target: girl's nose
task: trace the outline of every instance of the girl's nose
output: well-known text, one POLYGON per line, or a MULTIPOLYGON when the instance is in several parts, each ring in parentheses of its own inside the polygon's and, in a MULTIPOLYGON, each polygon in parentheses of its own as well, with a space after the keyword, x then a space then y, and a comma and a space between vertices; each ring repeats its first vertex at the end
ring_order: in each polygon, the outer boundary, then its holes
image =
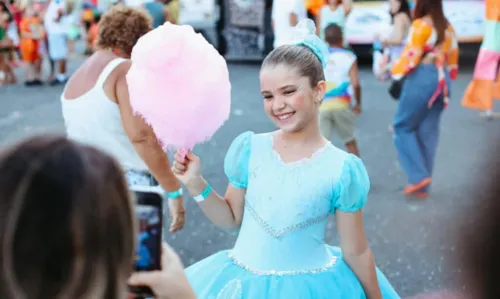
POLYGON ((279 111, 285 108, 286 105, 284 101, 283 101, 277 97, 276 97, 274 101, 273 102, 273 107, 272 107, 274 111, 279 111))

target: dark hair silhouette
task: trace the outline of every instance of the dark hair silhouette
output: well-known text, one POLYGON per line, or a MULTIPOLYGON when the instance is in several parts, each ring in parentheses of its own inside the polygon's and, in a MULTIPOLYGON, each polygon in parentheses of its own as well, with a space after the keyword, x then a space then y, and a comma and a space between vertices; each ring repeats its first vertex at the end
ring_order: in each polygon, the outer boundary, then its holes
POLYGON ((134 235, 134 218, 127 186, 120 167, 113 159, 97 150, 68 141, 65 137, 47 136, 30 138, 6 150, 0 158, 0 298, 5 299, 72 298, 101 298, 120 299, 126 290, 125 283, 132 270, 135 241, 134 235))
MULTIPOLYGON (((477 299, 487 299, 500 298, 500 275, 498 271, 500 267, 500 220, 499 216, 500 212, 500 159, 498 155, 494 154, 489 164, 493 171, 481 176, 481 183, 478 189, 478 196, 472 199, 477 203, 472 209, 473 217, 472 221, 463 224, 462 230, 465 232, 460 244, 464 246, 464 250, 457 263, 463 264, 465 274, 463 278, 472 288, 472 298, 477 299)), ((470 213, 469 209, 466 213, 470 213)))

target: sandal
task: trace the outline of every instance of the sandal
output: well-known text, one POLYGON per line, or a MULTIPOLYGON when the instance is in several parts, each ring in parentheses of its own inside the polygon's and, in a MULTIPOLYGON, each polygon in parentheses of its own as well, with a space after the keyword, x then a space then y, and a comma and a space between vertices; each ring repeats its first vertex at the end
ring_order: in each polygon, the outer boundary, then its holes
POLYGON ((427 186, 431 184, 432 180, 431 178, 426 178, 424 179, 418 183, 413 185, 406 185, 403 192, 405 194, 403 195, 408 195, 413 194, 417 192, 427 186))

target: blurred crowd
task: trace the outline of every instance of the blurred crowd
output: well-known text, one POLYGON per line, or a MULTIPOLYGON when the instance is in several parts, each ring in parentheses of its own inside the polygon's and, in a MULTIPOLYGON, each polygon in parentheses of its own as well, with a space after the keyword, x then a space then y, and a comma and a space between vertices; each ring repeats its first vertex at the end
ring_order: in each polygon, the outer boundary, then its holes
MULTIPOLYGON (((232 142, 224 159, 224 170, 229 182, 224 196, 217 193, 203 177, 200 157, 191 152, 184 157, 177 153, 171 163, 152 125, 134 111, 128 87, 140 80, 129 80, 131 50, 141 37, 166 21, 178 23, 179 1, 150 1, 135 4, 117 1, 102 15, 95 3, 86 2, 81 5, 67 0, 50 0, 46 2, 2 3, 1 69, 5 83, 16 83, 14 69, 22 63, 25 69, 24 83, 28 86, 42 85, 42 61, 50 62, 49 84, 59 84, 67 82, 66 63, 78 38, 85 38, 88 59, 75 71, 61 95, 61 105, 67 136, 35 136, 5 149, 0 154, 0 298, 125 298, 128 286, 148 286, 158 299, 227 298, 400 298, 386 277, 378 270, 364 230, 363 210, 370 189, 368 174, 361 158, 355 136, 356 118, 362 113, 361 86, 356 56, 345 41, 344 28, 352 7, 350 0, 329 0, 315 12, 300 0, 274 0, 272 17, 276 48, 264 60, 259 75, 264 112, 280 130, 261 134, 243 132, 232 142), (132 274, 138 228, 134 215, 135 206, 130 188, 139 187, 162 188, 171 215, 170 234, 181 230, 185 223, 184 188, 212 223, 223 229, 239 229, 234 249, 221 251, 197 262, 185 270, 178 256, 165 244, 160 266, 150 271, 132 274), (324 244, 324 235, 330 214, 335 216, 340 248, 324 244), (314 28, 299 42, 290 43, 288 35, 303 32, 305 27, 314 28), (349 155, 332 145, 334 130, 340 136, 349 155), (124 6, 142 6, 143 10, 124 6)), ((398 159, 407 181, 401 192, 410 200, 426 199, 434 186, 434 163, 439 140, 441 116, 447 106, 451 84, 457 78, 459 50, 455 32, 443 12, 442 0, 418 0, 412 10, 408 0, 388 0, 393 30, 388 36, 376 36, 380 61, 373 69, 376 77, 390 86, 388 92, 397 106, 391 128, 398 159)), ((466 213, 473 219, 462 223, 453 268, 444 271, 464 272, 455 279, 462 285, 457 294, 446 292, 416 298, 477 299, 499 298, 496 252, 499 248, 498 193, 499 161, 492 155, 492 172, 482 177, 484 184, 476 186, 477 207, 467 206, 466 213)), ((189 77, 178 82, 199 82, 189 77)), ((195 130, 205 124, 197 119, 195 130)), ((174 100, 171 89, 164 93, 174 100)))
MULTIPOLYGON (((85 56, 94 53, 100 17, 104 9, 99 8, 97 1, 91 0, 78 1, 74 0, 0 0, 0 86, 7 84, 16 84, 21 80, 28 87, 42 85, 46 83, 52 85, 64 84, 67 80, 67 60, 75 55, 75 42, 82 39, 85 44, 85 56), (21 66, 23 70, 23 79, 17 78, 15 69, 21 66), (44 70, 48 70, 48 74, 44 74, 44 70), (49 68, 43 68, 46 64, 49 68)), ((180 7, 179 0, 146 0, 139 4, 148 11, 153 20, 155 27, 160 25, 167 21, 178 24, 180 7)), ((128 3, 121 0, 111 0, 109 5, 138 5, 135 3, 128 3)))

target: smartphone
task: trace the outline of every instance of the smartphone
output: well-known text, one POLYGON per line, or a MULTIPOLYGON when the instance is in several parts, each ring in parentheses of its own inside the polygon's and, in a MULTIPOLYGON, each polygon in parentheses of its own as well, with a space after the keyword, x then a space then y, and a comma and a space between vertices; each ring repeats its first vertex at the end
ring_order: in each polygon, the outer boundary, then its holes
MULTIPOLYGON (((163 194, 162 189, 158 186, 133 186, 129 188, 134 192, 136 201, 135 206, 135 212, 138 226, 137 239, 136 254, 134 262, 135 271, 146 271, 161 270, 161 264, 162 237, 163 221, 163 194)), ((145 298, 154 297, 152 290, 147 286, 142 287, 129 286, 130 291, 139 297, 145 298)))

